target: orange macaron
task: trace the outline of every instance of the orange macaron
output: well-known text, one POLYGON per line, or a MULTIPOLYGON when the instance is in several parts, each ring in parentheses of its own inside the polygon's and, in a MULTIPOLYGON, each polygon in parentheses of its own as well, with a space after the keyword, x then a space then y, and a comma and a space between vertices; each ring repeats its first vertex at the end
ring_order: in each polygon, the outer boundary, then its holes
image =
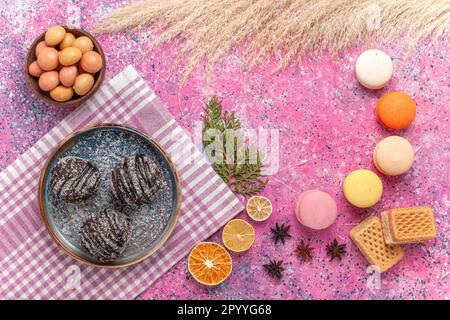
POLYGON ((411 124, 415 117, 416 113, 416 105, 414 101, 411 97, 406 94, 402 92, 392 92, 384 94, 377 102, 375 109, 375 113, 377 118, 382 124, 388 128, 395 129, 401 129, 405 128, 411 124))

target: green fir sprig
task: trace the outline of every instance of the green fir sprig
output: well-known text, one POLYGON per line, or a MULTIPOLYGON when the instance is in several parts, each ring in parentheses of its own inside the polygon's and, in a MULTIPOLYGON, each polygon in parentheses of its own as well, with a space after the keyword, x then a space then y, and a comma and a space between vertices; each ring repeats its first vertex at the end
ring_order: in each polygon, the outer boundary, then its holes
MULTIPOLYGON (((234 140, 232 152, 234 156, 233 159, 227 159, 227 153, 232 153, 227 151, 227 130, 237 130, 241 129, 241 124, 239 119, 237 119, 234 112, 223 111, 220 101, 215 96, 205 105, 203 120, 204 124, 203 129, 203 134, 209 129, 216 130, 221 141, 217 141, 221 148, 215 151, 207 156, 215 155, 215 152, 221 152, 223 156, 219 157, 223 161, 214 161, 210 160, 214 169, 224 182, 229 186, 232 191, 245 197, 259 193, 268 184, 268 178, 262 177, 261 172, 263 165, 259 151, 256 151, 256 159, 252 160, 252 154, 250 149, 246 144, 242 149, 238 149, 237 138, 234 140)), ((206 149, 210 144, 215 142, 215 138, 209 139, 205 139, 205 135, 203 135, 203 145, 206 149)))

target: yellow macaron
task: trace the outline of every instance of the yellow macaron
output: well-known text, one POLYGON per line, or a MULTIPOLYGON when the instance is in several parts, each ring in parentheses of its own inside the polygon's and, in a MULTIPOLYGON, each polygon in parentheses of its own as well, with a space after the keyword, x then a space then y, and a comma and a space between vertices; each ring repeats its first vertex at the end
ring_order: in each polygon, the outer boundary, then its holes
POLYGON ((347 175, 344 181, 343 186, 343 190, 345 198, 353 205, 360 208, 366 208, 370 207, 374 205, 380 200, 383 190, 383 186, 380 178, 372 171, 364 169, 359 169, 361 170, 356 170, 347 175))

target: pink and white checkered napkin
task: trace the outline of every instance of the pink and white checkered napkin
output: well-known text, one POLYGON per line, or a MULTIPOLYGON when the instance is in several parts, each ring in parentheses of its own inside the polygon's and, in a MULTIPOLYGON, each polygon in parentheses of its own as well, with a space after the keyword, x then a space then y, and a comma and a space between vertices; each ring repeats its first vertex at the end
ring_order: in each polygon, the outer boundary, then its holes
POLYGON ((243 209, 242 205, 205 160, 190 139, 132 66, 128 67, 106 84, 86 103, 73 112, 4 170, 0 174, 0 299, 132 299, 145 289, 189 252, 196 243, 207 238, 243 209), (88 124, 101 122, 125 124, 139 129, 157 140, 170 155, 180 176, 183 200, 177 225, 169 239, 158 252, 143 262, 134 266, 115 270, 90 267, 79 263, 67 255, 51 240, 40 218, 37 195, 40 172, 49 154, 59 141, 72 132, 88 124), (191 149, 197 161, 187 161, 181 154, 191 149))

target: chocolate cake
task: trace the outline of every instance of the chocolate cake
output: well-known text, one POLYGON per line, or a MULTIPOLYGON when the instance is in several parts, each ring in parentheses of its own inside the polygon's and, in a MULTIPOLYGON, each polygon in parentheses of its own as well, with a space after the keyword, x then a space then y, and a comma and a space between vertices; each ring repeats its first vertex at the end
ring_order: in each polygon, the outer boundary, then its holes
POLYGON ((150 203, 155 195, 163 186, 161 171, 160 166, 153 160, 143 155, 135 155, 137 156, 127 157, 121 163, 116 166, 111 175, 111 182, 112 190, 117 199, 124 203, 132 205, 142 205, 150 203))
POLYGON ((99 260, 104 262, 113 260, 120 256, 125 250, 131 235, 131 231, 130 224, 126 215, 111 209, 106 209, 104 210, 89 216, 84 222, 81 228, 81 245, 91 254, 99 260))
POLYGON ((100 173, 96 166, 85 160, 78 158, 69 156, 60 159, 54 168, 51 179, 51 188, 57 198, 69 202, 74 202, 86 200, 96 194, 99 186, 100 178, 100 173))

